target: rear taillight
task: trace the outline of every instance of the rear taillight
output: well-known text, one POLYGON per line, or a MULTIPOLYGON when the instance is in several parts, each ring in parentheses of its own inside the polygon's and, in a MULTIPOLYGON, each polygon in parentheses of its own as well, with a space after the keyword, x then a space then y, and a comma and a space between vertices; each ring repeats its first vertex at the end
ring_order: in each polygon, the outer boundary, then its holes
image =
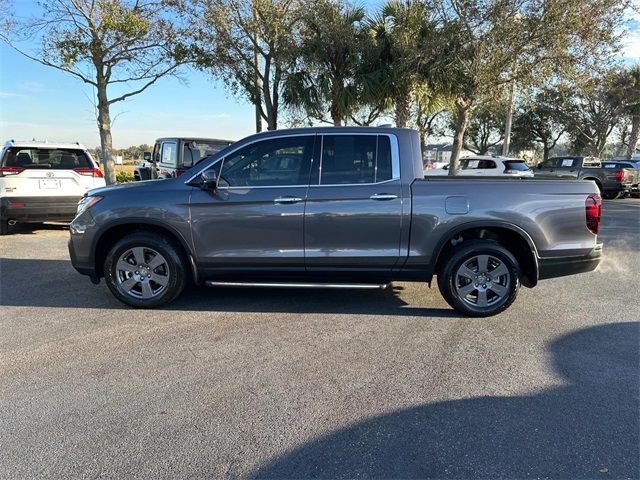
POLYGON ((177 169, 176 172, 176 177, 178 177, 182 175, 185 171, 184 169, 177 169))
POLYGON ((25 169, 21 167, 1 167, 0 170, 0 176, 16 175, 24 171, 25 169))
POLYGON ((626 173, 622 170, 619 170, 615 172, 615 181, 619 183, 620 183, 624 180, 625 174, 626 173))
POLYGON ((601 207, 602 203, 600 195, 591 195, 587 198, 585 202, 586 218, 586 223, 587 227, 593 234, 597 235, 600 227, 601 219, 601 207))
POLYGON ((102 178, 104 177, 103 173, 100 169, 96 168, 75 168, 74 171, 79 174, 84 176, 88 176, 102 178))

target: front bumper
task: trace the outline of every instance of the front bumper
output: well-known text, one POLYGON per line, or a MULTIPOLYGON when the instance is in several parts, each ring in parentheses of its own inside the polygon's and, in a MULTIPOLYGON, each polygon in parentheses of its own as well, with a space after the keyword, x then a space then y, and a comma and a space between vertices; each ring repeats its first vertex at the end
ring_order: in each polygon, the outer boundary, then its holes
POLYGON ((546 279, 588 272, 595 270, 601 261, 602 255, 603 244, 599 242, 593 250, 586 255, 582 256, 543 258, 538 258, 539 272, 538 279, 546 279))
POLYGON ((68 244, 68 248, 72 266, 80 273, 91 277, 93 281, 97 280, 97 274, 92 249, 97 227, 91 213, 91 209, 87 209, 73 220, 70 225, 70 236, 68 244))
POLYGON ((51 196, 44 197, 4 197, 0 198, 0 217, 4 220, 14 220, 18 222, 44 222, 48 221, 69 222, 73 219, 76 213, 78 202, 82 197, 80 196, 61 197, 51 196))

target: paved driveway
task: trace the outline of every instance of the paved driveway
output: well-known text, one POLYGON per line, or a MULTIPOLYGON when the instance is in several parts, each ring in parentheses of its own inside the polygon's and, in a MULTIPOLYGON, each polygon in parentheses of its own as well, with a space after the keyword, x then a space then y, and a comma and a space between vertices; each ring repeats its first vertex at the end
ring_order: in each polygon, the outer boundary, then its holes
POLYGON ((598 272, 545 281, 533 290, 523 289, 516 303, 505 313, 488 319, 463 319, 449 309, 435 288, 401 282, 388 292, 198 289, 186 293, 168 309, 155 311, 130 310, 114 300, 103 283, 97 287, 74 272, 67 258, 65 229, 53 227, 0 238, 0 478, 71 477, 221 478, 276 477, 603 478, 639 477, 639 343, 640 201, 626 200, 606 203, 603 234, 607 256, 598 272))

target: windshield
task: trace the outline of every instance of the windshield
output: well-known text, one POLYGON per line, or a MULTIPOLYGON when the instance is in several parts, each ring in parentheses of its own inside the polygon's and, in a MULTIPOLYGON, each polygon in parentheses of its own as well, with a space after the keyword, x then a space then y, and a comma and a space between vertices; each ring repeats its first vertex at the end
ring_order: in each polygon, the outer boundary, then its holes
POLYGON ((94 166, 89 158, 82 150, 66 149, 40 148, 29 148, 11 147, 5 152, 2 162, 2 167, 14 167, 28 169, 57 169, 94 168, 94 166))
POLYGON ((512 170, 525 171, 529 171, 530 167, 523 161, 515 160, 517 161, 504 161, 504 162, 506 169, 512 170))

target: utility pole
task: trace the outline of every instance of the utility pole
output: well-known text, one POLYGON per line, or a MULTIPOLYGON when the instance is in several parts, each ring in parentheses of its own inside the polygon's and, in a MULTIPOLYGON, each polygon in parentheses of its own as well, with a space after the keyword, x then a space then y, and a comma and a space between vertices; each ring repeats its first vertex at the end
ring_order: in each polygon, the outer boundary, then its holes
POLYGON ((511 85, 509 98, 509 102, 506 121, 504 137, 503 143, 502 156, 508 156, 510 148, 510 141, 512 124, 514 109, 515 86, 516 86, 515 80, 511 80, 511 85))

